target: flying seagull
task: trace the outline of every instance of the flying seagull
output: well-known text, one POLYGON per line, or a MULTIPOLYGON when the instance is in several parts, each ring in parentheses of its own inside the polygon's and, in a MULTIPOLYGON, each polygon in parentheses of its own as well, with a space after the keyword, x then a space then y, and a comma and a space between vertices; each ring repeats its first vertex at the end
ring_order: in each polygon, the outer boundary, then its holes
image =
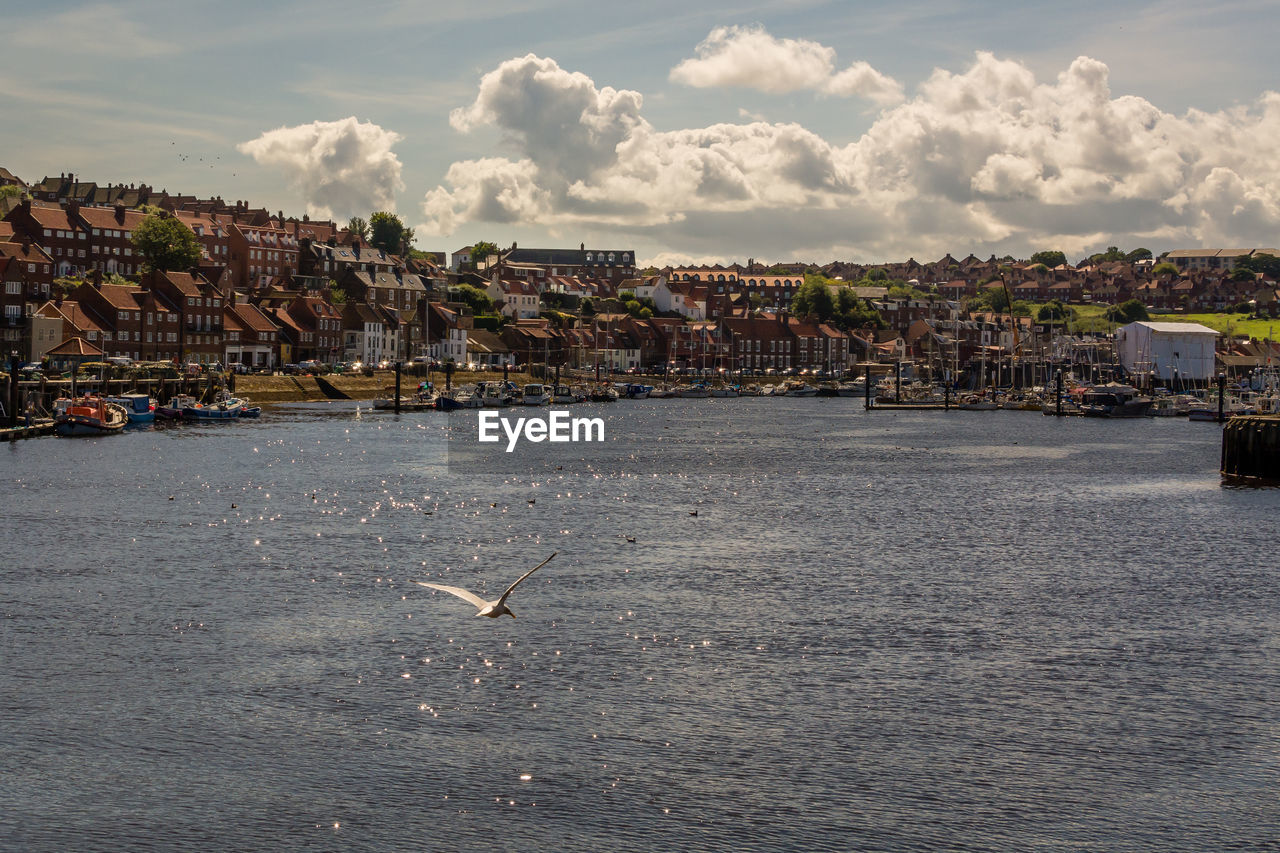
POLYGON ((515 588, 524 580, 556 556, 558 552, 554 552, 548 558, 524 574, 509 586, 499 599, 489 602, 462 588, 419 581, 414 582, 423 586, 450 593, 471 603, 479 609, 476 615, 496 618, 504 614, 509 615, 514 619, 515 615, 505 604, 507 599, 515 588))

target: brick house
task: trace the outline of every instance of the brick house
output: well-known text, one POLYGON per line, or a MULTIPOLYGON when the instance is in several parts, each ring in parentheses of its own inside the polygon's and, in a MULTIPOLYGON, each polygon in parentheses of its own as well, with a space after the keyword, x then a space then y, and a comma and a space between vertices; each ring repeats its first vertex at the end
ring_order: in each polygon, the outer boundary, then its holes
POLYGON ((298 361, 315 360, 323 362, 333 362, 338 360, 342 352, 343 340, 342 316, 333 305, 318 297, 298 296, 291 301, 285 310, 301 333, 294 355, 298 361))
POLYGON ((20 235, 39 245, 50 258, 53 264, 53 276, 59 277, 85 273, 91 266, 88 250, 89 246, 89 230, 76 219, 71 217, 63 207, 53 204, 25 199, 4 218, 12 225, 16 236, 20 235))
POLYGON ((225 358, 224 321, 225 303, 229 297, 202 276, 188 272, 152 271, 144 278, 144 284, 155 296, 153 321, 155 325, 157 357, 164 358, 166 352, 179 362, 220 363, 225 358))
POLYGON ((127 209, 122 203, 111 207, 95 207, 83 206, 75 201, 69 201, 66 206, 68 217, 89 232, 88 247, 89 268, 127 276, 135 275, 141 272, 142 258, 134 254, 132 236, 134 228, 148 217, 138 211, 127 209))

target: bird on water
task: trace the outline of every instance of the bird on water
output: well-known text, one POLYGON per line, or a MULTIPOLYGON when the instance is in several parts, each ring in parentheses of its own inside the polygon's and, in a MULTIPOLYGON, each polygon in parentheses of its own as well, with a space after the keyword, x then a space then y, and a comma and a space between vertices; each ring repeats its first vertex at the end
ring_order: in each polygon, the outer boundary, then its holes
POLYGON ((514 619, 515 615, 506 605, 506 601, 514 589, 523 581, 555 557, 558 552, 553 552, 553 554, 520 577, 508 587, 501 597, 493 601, 486 601, 478 596, 462 588, 419 581, 414 582, 420 585, 449 593, 465 600, 478 608, 477 616, 496 618, 504 614, 509 615, 514 619))

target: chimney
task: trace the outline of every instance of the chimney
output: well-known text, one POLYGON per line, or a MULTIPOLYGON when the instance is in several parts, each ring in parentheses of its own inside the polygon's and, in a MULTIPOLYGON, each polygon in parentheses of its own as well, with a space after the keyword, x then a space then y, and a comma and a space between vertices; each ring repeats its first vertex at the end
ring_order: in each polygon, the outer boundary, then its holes
POLYGON ((115 212, 115 218, 118 224, 122 224, 124 223, 126 207, 121 203, 117 203, 114 208, 115 212))

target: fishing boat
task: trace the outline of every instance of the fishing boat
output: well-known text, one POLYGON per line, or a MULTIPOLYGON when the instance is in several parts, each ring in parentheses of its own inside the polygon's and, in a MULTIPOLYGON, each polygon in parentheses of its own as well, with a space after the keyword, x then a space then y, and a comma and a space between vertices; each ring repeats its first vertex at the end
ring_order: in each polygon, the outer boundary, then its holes
POLYGON ((483 407, 504 407, 512 405, 516 401, 519 390, 513 383, 507 382, 506 383, 494 381, 481 383, 478 386, 483 407))
POLYGON ((181 420, 185 409, 196 406, 197 401, 194 396, 186 394, 179 394, 173 396, 167 404, 159 406, 155 409, 155 418, 167 420, 181 420))
POLYGON ((789 381, 785 383, 785 396, 792 397, 810 397, 817 396, 819 388, 800 381, 789 381))
MULTIPOLYGON (((428 381, 424 381, 419 384, 417 391, 411 395, 400 395, 398 408, 402 412, 412 412, 434 410, 437 406, 433 384, 428 381)), ((397 401, 393 396, 384 398, 376 398, 371 402, 375 410, 397 410, 397 401)))
POLYGON ((124 407, 130 425, 150 423, 154 422, 156 415, 156 403, 148 394, 134 393, 136 394, 124 394, 108 397, 107 401, 124 407))
POLYGON ((1113 382, 1102 385, 1096 385, 1086 389, 1080 400, 1080 407, 1086 417, 1126 418, 1147 417, 1153 403, 1152 398, 1141 394, 1132 386, 1113 382))
POLYGON ((693 399, 709 398, 711 395, 710 389, 703 383, 697 383, 677 386, 675 390, 675 397, 693 399))
POLYGON ((223 396, 213 402, 208 404, 197 403, 182 410, 182 418, 185 420, 218 422, 238 419, 244 406, 243 401, 238 398, 223 396))
POLYGON ((592 402, 613 402, 618 400, 618 395, 616 391, 605 382, 591 388, 588 393, 588 399, 592 402))
POLYGON ((734 385, 721 385, 710 388, 710 396, 713 398, 735 398, 741 396, 738 387, 734 385))
POLYGON ((584 390, 567 385, 561 384, 554 387, 552 395, 552 403, 557 404, 573 404, 585 401, 587 396, 584 390))
POLYGON ((956 407, 963 410, 982 411, 991 411, 999 409, 1000 405, 994 400, 981 395, 969 395, 961 400, 956 407))
POLYGON ((547 386, 539 383, 530 383, 523 387, 519 402, 521 405, 530 406, 540 406, 548 404, 551 400, 551 394, 547 386))
POLYGON ((628 399, 644 399, 648 397, 654 386, 637 383, 615 383, 615 389, 620 397, 624 397, 628 399))
MULTIPOLYGON (((456 408, 469 409, 481 408, 482 401, 475 385, 466 385, 449 392, 442 393, 441 398, 448 397, 452 403, 456 403, 456 408)), ((440 407, 445 410, 451 410, 446 402, 440 407)))
POLYGON ((652 387, 647 396, 654 399, 663 399, 675 396, 674 390, 666 384, 652 387))
POLYGON ((92 396, 83 396, 63 401, 55 410, 55 431, 60 436, 80 436, 113 434, 121 432, 128 423, 128 416, 124 407, 100 397, 92 396))
POLYGON ((852 381, 844 381, 837 384, 837 395, 841 397, 864 397, 866 393, 866 378, 862 378, 852 381))

